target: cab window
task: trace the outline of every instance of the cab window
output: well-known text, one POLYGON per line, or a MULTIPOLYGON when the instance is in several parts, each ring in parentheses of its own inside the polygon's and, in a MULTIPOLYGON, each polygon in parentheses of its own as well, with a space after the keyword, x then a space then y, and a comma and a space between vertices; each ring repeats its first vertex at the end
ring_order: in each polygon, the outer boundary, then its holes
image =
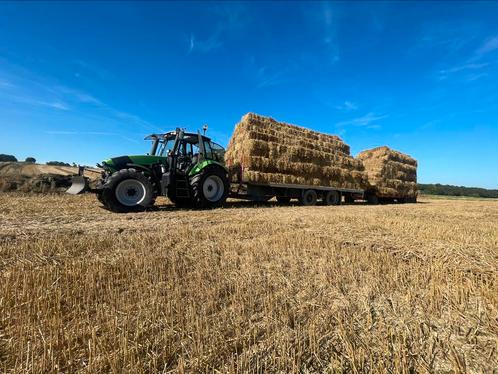
POLYGON ((206 142, 204 143, 208 146, 205 146, 206 152, 206 157, 207 157, 213 160, 223 163, 224 161, 224 152, 225 154, 224 148, 217 144, 213 142, 206 142))

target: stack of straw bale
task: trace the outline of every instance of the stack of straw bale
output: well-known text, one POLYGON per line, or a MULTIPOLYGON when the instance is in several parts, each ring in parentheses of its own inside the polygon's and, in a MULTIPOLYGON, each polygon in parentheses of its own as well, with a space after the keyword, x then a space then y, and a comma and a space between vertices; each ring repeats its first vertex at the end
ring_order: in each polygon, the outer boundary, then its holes
POLYGON ((321 133, 293 125, 279 122, 270 118, 248 112, 237 125, 227 148, 225 159, 230 170, 234 181, 240 181, 258 183, 277 183, 335 187, 356 189, 365 188, 368 184, 367 177, 362 162, 350 155, 350 147, 338 137, 321 133))
POLYGON ((405 197, 412 198, 417 196, 417 161, 411 157, 400 152, 391 149, 386 146, 383 146, 364 151, 358 154, 357 158, 362 161, 368 176, 369 183, 377 188, 379 197, 387 197, 394 198, 405 197))

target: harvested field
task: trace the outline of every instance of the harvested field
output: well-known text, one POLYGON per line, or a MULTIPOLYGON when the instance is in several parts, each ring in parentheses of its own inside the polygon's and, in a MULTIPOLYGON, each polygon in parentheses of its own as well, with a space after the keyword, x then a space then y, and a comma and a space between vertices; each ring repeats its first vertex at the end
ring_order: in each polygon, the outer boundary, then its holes
POLYGON ((413 198, 417 196, 417 161, 411 157, 398 151, 393 150, 386 146, 382 146, 361 152, 358 154, 357 158, 362 161, 368 176, 369 183, 377 188, 379 197, 397 198, 402 197, 413 198))
POLYGON ((406 205, 353 205, 321 207, 275 206, 271 203, 256 206, 242 202, 229 202, 226 208, 206 211, 177 210, 161 198, 159 211, 135 214, 113 214, 101 209, 94 196, 28 195, 0 193, 0 372, 133 372, 366 372, 491 372, 498 367, 498 292, 498 201, 422 199, 422 203, 406 205))
POLYGON ((225 159, 233 174, 244 181, 258 183, 275 183, 298 184, 360 189, 365 188, 368 184, 362 163, 350 155, 350 148, 337 136, 324 134, 297 126, 279 122, 269 117, 247 113, 236 126, 226 152, 225 159))

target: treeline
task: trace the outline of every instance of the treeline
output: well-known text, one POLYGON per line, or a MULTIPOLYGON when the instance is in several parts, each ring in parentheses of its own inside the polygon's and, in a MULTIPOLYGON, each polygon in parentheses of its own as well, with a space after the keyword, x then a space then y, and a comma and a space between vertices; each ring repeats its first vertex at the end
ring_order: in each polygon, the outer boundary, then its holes
MULTIPOLYGON (((0 162, 19 162, 19 161, 14 155, 4 154, 0 154, 0 162)), ((58 161, 50 161, 46 162, 46 165, 61 166, 69 166, 67 167, 74 166, 78 166, 73 162, 72 164, 64 162, 58 161)), ((27 157, 24 161, 24 162, 29 163, 36 163, 37 160, 33 157, 27 157)))
POLYGON ((418 188, 420 193, 432 195, 459 196, 477 197, 486 198, 498 198, 498 190, 494 189, 488 189, 473 187, 455 186, 451 185, 433 184, 418 184, 418 188))

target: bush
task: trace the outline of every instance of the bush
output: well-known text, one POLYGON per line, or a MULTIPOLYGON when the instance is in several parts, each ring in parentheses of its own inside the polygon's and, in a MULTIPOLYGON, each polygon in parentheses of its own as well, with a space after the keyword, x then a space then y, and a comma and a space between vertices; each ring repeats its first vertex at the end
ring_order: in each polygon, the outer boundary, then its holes
POLYGON ((36 159, 33 157, 27 157, 25 160, 26 163, 36 163, 36 159))
POLYGON ((45 165, 60 166, 70 166, 68 167, 72 166, 68 163, 63 162, 59 161, 50 161, 45 163, 47 164, 45 165))
POLYGON ((16 157, 12 155, 2 154, 0 154, 0 162, 16 162, 18 161, 16 157))

